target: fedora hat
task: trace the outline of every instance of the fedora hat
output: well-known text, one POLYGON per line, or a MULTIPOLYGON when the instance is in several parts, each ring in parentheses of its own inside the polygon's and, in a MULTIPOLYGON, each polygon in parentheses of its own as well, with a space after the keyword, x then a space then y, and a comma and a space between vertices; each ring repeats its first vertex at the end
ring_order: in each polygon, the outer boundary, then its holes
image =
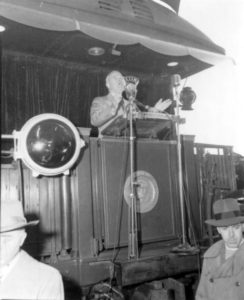
POLYGON ((28 226, 33 226, 39 223, 39 221, 38 220, 27 222, 26 217, 25 219, 22 204, 20 201, 12 201, 8 200, 10 201, 1 201, 0 205, 0 212, 1 210, 0 219, 0 233, 11 231, 24 228, 28 226))
POLYGON ((213 211, 214 219, 209 219, 205 221, 208 224, 213 226, 222 227, 234 225, 244 222, 244 217, 241 213, 240 206, 237 201, 237 199, 231 198, 228 198, 224 199, 216 200, 213 205, 213 211))

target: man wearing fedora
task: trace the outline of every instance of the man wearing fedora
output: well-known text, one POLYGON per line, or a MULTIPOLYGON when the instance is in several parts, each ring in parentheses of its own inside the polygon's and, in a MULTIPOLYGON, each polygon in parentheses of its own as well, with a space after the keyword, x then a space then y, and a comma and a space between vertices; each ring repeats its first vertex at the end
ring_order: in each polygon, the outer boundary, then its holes
POLYGON ((23 212, 23 208, 20 201, 1 201, 0 206, 1 211, 0 218, 0 299, 21 299, 30 300, 34 299, 41 300, 64 300, 64 292, 62 279, 60 273, 54 268, 38 261, 33 258, 21 249, 26 237, 25 227, 37 225, 38 221, 27 222, 23 212))
POLYGON ((204 255, 204 257, 201 277, 196 294, 196 300, 244 300, 244 242, 243 238, 244 220, 244 216, 241 215, 241 211, 237 199, 228 198, 215 201, 213 205, 213 209, 214 219, 206 220, 206 223, 217 227, 217 231, 221 235, 222 239, 211 246, 204 255))

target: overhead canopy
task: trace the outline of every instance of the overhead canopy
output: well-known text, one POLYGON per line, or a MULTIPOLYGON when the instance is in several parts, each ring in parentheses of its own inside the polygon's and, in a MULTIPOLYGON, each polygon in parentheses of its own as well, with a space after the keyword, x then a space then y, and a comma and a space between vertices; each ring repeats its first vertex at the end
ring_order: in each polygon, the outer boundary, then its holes
MULTIPOLYGON (((0 0, 0 13, 3 17, 13 21, 40 29, 59 32, 75 32, 79 31, 97 40, 114 45, 127 46, 139 44, 158 53, 171 57, 191 57, 206 64, 205 68, 225 59, 225 53, 224 49, 215 44, 204 34, 188 22, 179 16, 174 12, 150 0, 60 0, 48 0, 44 1, 36 0, 0 0)), ((202 65, 199 70, 203 69, 202 65)))
POLYGON ((163 3, 162 4, 166 3, 165 4, 171 7, 174 11, 178 13, 180 4, 180 0, 159 0, 163 3))

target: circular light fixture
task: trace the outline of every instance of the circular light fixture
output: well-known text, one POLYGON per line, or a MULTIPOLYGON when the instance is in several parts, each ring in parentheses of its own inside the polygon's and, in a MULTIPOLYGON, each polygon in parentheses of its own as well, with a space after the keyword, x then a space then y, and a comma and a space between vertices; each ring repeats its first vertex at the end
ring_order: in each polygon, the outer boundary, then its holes
POLYGON ((42 175, 49 176, 54 176, 60 174, 69 174, 69 170, 77 160, 79 156, 81 148, 85 145, 84 141, 81 138, 77 129, 68 119, 56 114, 40 114, 28 120, 19 132, 14 131, 15 144, 14 159, 22 159, 26 166, 32 170, 34 176, 42 175))
POLYGON ((96 56, 100 56, 104 54, 105 52, 105 51, 103 48, 99 47, 91 47, 93 48, 89 48, 88 53, 89 55, 96 56))
POLYGON ((179 63, 175 61, 174 61, 167 63, 167 66, 170 67, 174 67, 178 65, 179 63))
POLYGON ((3 25, 0 25, 0 32, 4 32, 6 29, 3 25))

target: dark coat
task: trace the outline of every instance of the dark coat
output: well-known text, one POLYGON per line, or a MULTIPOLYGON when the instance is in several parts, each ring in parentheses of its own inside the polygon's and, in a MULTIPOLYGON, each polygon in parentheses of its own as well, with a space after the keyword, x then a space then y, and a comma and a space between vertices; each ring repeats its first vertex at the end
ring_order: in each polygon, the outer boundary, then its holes
POLYGON ((116 118, 120 116, 124 116, 125 117, 126 112, 126 108, 128 104, 128 101, 122 98, 121 105, 118 105, 117 100, 114 99, 113 95, 109 94, 108 95, 100 97, 96 97, 93 101, 91 106, 90 113, 91 124, 94 126, 98 127, 100 132, 116 119, 116 118), (112 113, 112 109, 116 109, 117 108, 116 114, 114 116, 112 113))

